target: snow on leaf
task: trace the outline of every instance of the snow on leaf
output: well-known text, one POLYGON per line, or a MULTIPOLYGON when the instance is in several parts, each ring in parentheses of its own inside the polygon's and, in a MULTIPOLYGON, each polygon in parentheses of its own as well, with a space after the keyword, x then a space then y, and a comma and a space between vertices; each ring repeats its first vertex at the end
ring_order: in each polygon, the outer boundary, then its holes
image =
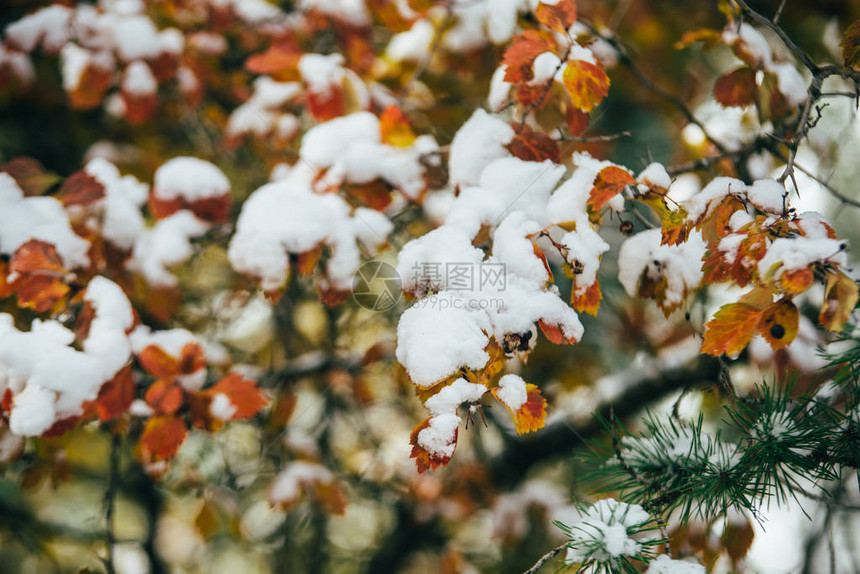
POLYGON ((851 25, 845 32, 843 38, 840 43, 843 49, 843 61, 846 67, 856 68, 860 67, 860 19, 854 21, 851 25))
MULTIPOLYGON (((450 462, 451 454, 437 452, 429 450, 420 444, 419 437, 420 433, 431 428, 431 422, 434 417, 430 417, 415 427, 410 435, 410 444, 413 446, 409 457, 415 459, 417 469, 419 474, 429 470, 434 470, 441 466, 445 466, 450 462)), ((457 441, 458 428, 454 428, 453 437, 448 443, 452 453, 457 441)))
POLYGON ((554 4, 548 4, 540 2, 535 10, 535 16, 541 24, 561 34, 566 34, 568 29, 575 23, 577 15, 576 5, 574 0, 561 0, 554 4))
POLYGON ((512 155, 525 161, 533 161, 538 162, 546 160, 550 160, 556 163, 560 163, 560 151, 558 143, 545 133, 534 130, 524 125, 522 130, 514 136, 514 138, 507 146, 512 155))
POLYGON ((584 112, 590 112, 607 96, 610 84, 610 79, 603 69, 592 63, 582 60, 572 60, 567 63, 563 73, 563 81, 574 106, 584 112))
POLYGON ((556 325, 551 324, 540 319, 539 325, 542 332, 550 342, 558 345, 565 344, 574 344, 578 342, 576 339, 567 337, 566 338, 561 329, 556 325))
POLYGON ((96 178, 84 171, 80 171, 71 175, 64 181, 57 194, 58 199, 66 206, 75 205, 89 205, 105 197, 106 193, 103 185, 96 178))
POLYGON ((799 314, 797 309, 790 299, 783 299, 770 305, 763 311, 758 327, 759 333, 764 337, 774 350, 782 348, 790 344, 797 334, 799 322, 799 314))
POLYGON ((164 461, 173 458, 184 441, 187 433, 187 429, 185 421, 179 418, 171 416, 155 416, 148 420, 140 437, 141 456, 144 463, 148 465, 155 462, 164 461))
POLYGON ((742 107, 750 105, 755 102, 757 87, 755 70, 749 67, 741 67, 723 75, 716 82, 714 88, 714 96, 719 103, 726 107, 736 106, 737 107, 742 107))
POLYGON ((611 198, 623 191, 626 186, 636 182, 634 178, 627 170, 617 166, 609 166, 602 169, 597 175, 594 181, 594 185, 591 190, 588 202, 588 206, 595 212, 599 212, 611 198))
POLYGON ((819 323, 828 330, 839 331, 843 329, 858 301, 858 287, 855 281, 841 272, 829 272, 827 278, 824 300, 819 316, 819 323))
POLYGON ((532 65, 535 58, 543 52, 552 51, 556 45, 549 33, 536 30, 527 30, 521 34, 515 37, 505 52, 502 61, 502 65, 507 65, 504 80, 510 83, 517 83, 532 79, 533 75, 532 65))
POLYGON ((406 117, 400 108, 395 105, 390 105, 380 115, 379 122, 381 139, 382 143, 393 146, 406 148, 412 145, 415 141, 416 137, 406 117))
POLYGON ((258 388, 255 381, 247 379, 236 373, 231 373, 222 379, 207 391, 210 395, 223 394, 227 396, 235 409, 232 413, 231 420, 251 418, 259 412, 266 405, 268 401, 262 390, 258 388))

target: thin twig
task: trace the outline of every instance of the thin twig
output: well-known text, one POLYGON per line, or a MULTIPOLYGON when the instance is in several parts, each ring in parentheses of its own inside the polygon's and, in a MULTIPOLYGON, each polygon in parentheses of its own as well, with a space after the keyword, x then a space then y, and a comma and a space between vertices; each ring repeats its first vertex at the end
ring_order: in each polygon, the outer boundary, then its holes
POLYGON ((749 7, 747 3, 743 0, 734 0, 740 8, 742 15, 746 15, 755 22, 773 31, 782 41, 797 59, 815 75, 818 72, 819 68, 811 59, 808 54, 798 47, 784 31, 774 22, 749 7))
POLYGON ((568 543, 567 542, 551 550, 545 554, 530 568, 523 574, 534 574, 546 563, 557 555, 563 551, 568 547, 568 543))
POLYGON ((559 140, 562 141, 579 143, 598 142, 608 142, 631 136, 630 132, 626 131, 614 134, 587 136, 573 136, 565 135, 560 129, 559 132, 560 136, 559 140))

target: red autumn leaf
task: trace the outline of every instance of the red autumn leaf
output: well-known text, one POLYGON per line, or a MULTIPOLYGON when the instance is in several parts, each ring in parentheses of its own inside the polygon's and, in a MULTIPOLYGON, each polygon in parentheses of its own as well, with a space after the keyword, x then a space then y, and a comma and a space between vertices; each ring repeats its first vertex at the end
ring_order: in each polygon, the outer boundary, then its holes
POLYGON ((156 94, 134 94, 123 91, 122 98, 125 105, 125 112, 124 116, 127 122, 135 127, 143 124, 151 118, 157 108, 158 100, 156 94))
POLYGON ((307 109, 316 120, 320 122, 324 122, 344 115, 346 109, 342 86, 332 85, 327 92, 319 92, 309 91, 306 95, 307 109))
POLYGON ((596 316, 599 309, 602 298, 602 293, 600 288, 599 281, 595 278, 594 283, 590 286, 580 295, 576 295, 576 287, 574 281, 574 292, 572 295, 572 304, 575 310, 579 312, 584 312, 596 316))
POLYGON ((548 159, 556 163, 560 163, 560 150, 557 142, 545 133, 533 130, 524 124, 522 130, 516 134, 514 138, 508 146, 509 151, 516 157, 525 161, 543 161, 548 159))
POLYGON ((136 355, 138 360, 146 371, 158 378, 172 378, 180 373, 179 363, 178 359, 170 355, 166 351, 155 345, 149 345, 136 355))
POLYGON ((515 37, 503 55, 502 64, 507 66, 505 73, 504 80, 510 83, 517 83, 530 80, 533 76, 532 65, 536 57, 542 53, 555 50, 555 42, 548 33, 536 30, 527 30, 515 37))
POLYGON ((797 334, 799 322, 799 311, 790 299, 783 299, 769 305, 763 312, 758 327, 759 334, 765 338, 775 351, 790 344, 797 334))
POLYGON ((81 420, 81 416, 70 416, 58 420, 53 423, 50 428, 43 432, 41 436, 45 438, 58 437, 63 435, 77 427, 81 420))
POLYGON ((755 333, 762 315, 762 309, 758 306, 745 303, 731 303, 723 306, 705 326, 704 338, 701 353, 717 356, 724 353, 731 356, 738 354, 746 347, 755 333))
POLYGON ((300 274, 307 276, 312 275, 316 268, 316 266, 322 256, 323 250, 321 245, 315 248, 297 255, 297 260, 295 268, 300 274))
POLYGON ((574 0, 560 0, 555 4, 548 4, 540 2, 535 10, 535 15, 538 21, 543 25, 553 30, 562 34, 566 34, 568 29, 575 23, 577 15, 576 5, 574 0))
POLYGON ((181 351, 180 360, 180 370, 181 374, 191 374, 206 366, 205 354, 202 347, 197 343, 191 342, 184 345, 181 351))
POLYGON ((213 397, 218 394, 223 394, 227 396, 232 404, 236 409, 232 416, 232 420, 250 418, 254 416, 267 404, 268 400, 262 390, 258 388, 255 381, 247 379, 236 373, 231 373, 222 379, 206 392, 213 397))
POLYGON ((147 389, 143 399, 159 414, 171 415, 177 412, 184 402, 184 393, 182 389, 170 379, 158 379, 147 389))
POLYGON ((723 75, 716 82, 714 88, 714 96, 719 103, 726 107, 734 106, 741 107, 753 104, 755 100, 757 88, 755 70, 749 67, 742 67, 723 75))
POLYGON ((63 183, 57 195, 64 205, 88 205, 105 197, 105 190, 103 185, 91 175, 83 171, 79 171, 68 177, 63 183))
POLYGON ((542 332, 550 342, 558 345, 563 344, 574 344, 578 342, 577 339, 565 337, 561 329, 556 325, 550 324, 540 319, 539 325, 542 332))
POLYGON ((5 172, 15 179, 18 185, 24 193, 24 195, 29 197, 42 195, 60 180, 58 176, 46 171, 40 162, 32 158, 26 157, 17 157, 7 163, 0 166, 0 172, 5 172))
POLYGON ((135 386, 132 369, 130 365, 120 370, 113 378, 102 386, 94 403, 97 415, 101 421, 112 420, 128 410, 135 398, 135 386))
POLYGON ((2 400, 0 400, 0 409, 2 412, 7 414, 11 412, 14 400, 14 396, 10 388, 6 388, 3 394, 2 400))
POLYGON ((171 459, 177 453, 187 434, 187 428, 184 420, 170 416, 155 416, 148 420, 140 437, 140 445, 142 457, 145 463, 167 460, 171 459))
POLYGON ((182 209, 188 209, 201 219, 215 223, 223 223, 229 220, 232 209, 232 201, 228 192, 222 195, 209 197, 189 202, 180 197, 166 199, 159 197, 155 194, 151 194, 148 202, 151 213, 158 219, 164 219, 182 209))
MULTIPOLYGON (((422 430, 429 427, 431 419, 429 418, 424 421, 415 427, 411 433, 409 441, 412 446, 410 457, 415 459, 418 472, 420 474, 428 470, 434 470, 439 467, 447 465, 451 458, 450 456, 444 456, 434 452, 430 452, 418 443, 418 436, 422 430)), ((450 444, 456 445, 459 429, 455 429, 453 435, 453 439, 450 444)))
POLYGON ((610 84, 610 79, 603 69, 594 64, 581 60, 573 60, 568 62, 563 73, 563 81, 573 104, 576 108, 584 112, 589 112, 607 96, 610 84))
POLYGON ((600 171, 595 178, 594 183, 587 205, 595 212, 599 212, 611 198, 622 192, 626 186, 635 183, 635 179, 629 172, 622 168, 615 166, 608 166, 600 171))
POLYGON ((379 120, 381 141, 386 144, 398 147, 409 147, 415 141, 416 137, 407 119, 399 107, 392 105, 386 108, 380 116, 379 120))
POLYGON ((858 287, 855 281, 841 272, 828 272, 823 304, 819 316, 819 323, 826 329, 833 331, 842 331, 858 301, 858 287))
POLYGON ((30 239, 19 247, 15 252, 10 262, 10 271, 19 274, 44 273, 64 275, 66 271, 54 245, 45 241, 34 239, 30 239))
POLYGON ((589 120, 589 114, 573 106, 569 106, 566 111, 565 120, 566 125, 572 136, 576 137, 581 135, 588 128, 589 120))

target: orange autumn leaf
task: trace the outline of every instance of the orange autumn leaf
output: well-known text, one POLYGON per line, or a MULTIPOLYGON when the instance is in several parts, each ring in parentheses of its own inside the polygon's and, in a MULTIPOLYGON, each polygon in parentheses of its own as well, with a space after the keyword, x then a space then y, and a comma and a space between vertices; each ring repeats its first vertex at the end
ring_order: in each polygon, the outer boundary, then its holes
POLYGON ((503 55, 502 64, 506 66, 504 81, 511 83, 517 83, 530 80, 533 76, 532 64, 537 56, 544 52, 551 51, 555 48, 555 42, 548 33, 536 30, 527 30, 515 37, 503 55))
MULTIPOLYGON (((450 462, 451 457, 429 451, 418 443, 418 436, 421 431, 430 426, 431 419, 428 418, 413 429, 411 433, 409 442, 412 447, 410 457, 415 459, 417 469, 419 474, 429 470, 435 470, 441 466, 444 467, 450 462)), ((451 444, 456 444, 459 430, 455 428, 451 444)))
POLYGON ((762 313, 758 326, 759 334, 764 337, 775 351, 790 344, 797 334, 799 322, 799 312, 790 299, 783 299, 768 306, 762 313))
POLYGON ((187 428, 185 423, 182 419, 170 416, 155 416, 148 420, 140 437, 140 447, 143 460, 147 463, 169 460, 177 453, 187 434, 187 428))
POLYGON ((762 310, 759 306, 746 303, 730 303, 722 307, 709 322, 705 324, 705 331, 703 337, 702 353, 718 356, 724 353, 731 356, 738 354, 746 347, 755 333, 762 315, 762 310))
POLYGON ((855 281, 841 272, 828 272, 823 304, 819 316, 819 323, 826 329, 833 331, 842 331, 858 301, 858 287, 855 281))
POLYGON ((328 513, 340 516, 344 514, 348 500, 347 493, 343 488, 335 479, 327 481, 318 480, 314 482, 311 487, 311 494, 314 500, 328 513))
MULTIPOLYGON (((546 410, 546 400, 541 394, 537 386, 530 383, 526 383, 527 400, 515 412, 502 401, 511 414, 514 421, 516 431, 519 435, 537 431, 545 426, 546 410)), ((493 392, 494 396, 498 397, 494 388, 493 392)))
POLYGON ((212 396, 223 394, 227 396, 235 410, 232 416, 232 420, 250 418, 257 414, 269 401, 254 380, 247 379, 236 373, 231 373, 222 379, 206 392, 212 396))
POLYGON ((527 126, 523 125, 523 128, 514 137, 508 146, 509 151, 516 157, 525 161, 543 161, 548 159, 556 163, 560 163, 560 150, 556 141, 545 133, 533 130, 527 126))
POLYGON ((399 107, 392 105, 386 108, 380 116, 379 120, 381 140, 385 144, 397 147, 410 147, 416 138, 407 119, 399 107))
POLYGON ((566 337, 558 326, 546 322, 540 319, 539 325, 542 332, 550 342, 558 345, 563 344, 574 344, 578 342, 576 339, 566 337))
POLYGON ((599 282, 596 277, 594 283, 586 289, 584 293, 577 295, 575 287, 572 296, 572 305, 577 312, 584 312, 596 317, 602 298, 602 294, 599 282))
POLYGON ((678 50, 684 49, 694 43, 702 41, 707 48, 712 47, 721 41, 722 35, 720 31, 711 29, 699 29, 687 31, 683 34, 681 39, 672 46, 678 50))
POLYGON ((17 297, 19 307, 30 308, 39 313, 47 312, 51 309, 70 292, 70 287, 58 278, 47 275, 31 274, 18 278, 14 283, 15 292, 17 297))
POLYGON ((105 197, 105 189, 103 185, 91 175, 83 171, 79 171, 71 175, 64 181, 57 194, 58 199, 60 199, 64 205, 88 205, 97 201, 105 197))
POLYGON ((780 284, 781 290, 787 294, 795 295, 806 291, 812 284, 814 280, 814 273, 811 267, 803 267, 805 268, 784 271, 780 278, 780 284))
POLYGON ((135 398, 135 385, 131 366, 129 365, 122 369, 109 381, 102 386, 94 403, 96 413, 101 421, 107 421, 116 418, 128 410, 135 398))
POLYGON ((114 73, 113 69, 103 68, 91 63, 86 66, 79 79, 77 86, 72 90, 67 92, 69 100, 70 107, 76 109, 90 109, 98 107, 102 104, 104 97, 106 93, 113 83, 114 77, 114 73))
POLYGON ((392 193, 393 189, 388 183, 378 178, 370 182, 362 184, 354 184, 350 183, 343 186, 345 192, 356 199, 365 206, 378 211, 382 211, 386 209, 393 199, 392 193))
POLYGON ((622 192, 626 186, 635 183, 635 178, 625 169, 615 166, 608 166, 600 171, 595 178, 594 183, 587 205, 595 212, 599 212, 611 198, 622 192))
POLYGON ((304 53, 295 46, 289 43, 279 43, 270 47, 264 52, 250 56, 245 62, 244 66, 247 71, 257 74, 271 75, 281 81, 294 81, 299 79, 298 64, 304 53))
POLYGON ((753 104, 755 100, 757 88, 755 70, 749 67, 742 67, 723 75, 716 82, 714 86, 714 97, 722 106, 729 107, 733 106, 742 107, 753 104))
POLYGON ((158 378, 170 378, 180 374, 180 369, 178 359, 170 355, 160 347, 153 345, 149 345, 136 355, 138 360, 146 371, 158 378))
POLYGON ((567 63, 563 73, 563 82, 574 106, 584 112, 591 112, 608 94, 610 79, 603 69, 594 64, 581 60, 572 60, 567 63))
POLYGON ((576 5, 574 0, 560 0, 555 4, 539 3, 535 10, 535 16, 541 24, 561 34, 566 34, 568 29, 575 23, 577 15, 576 5))

